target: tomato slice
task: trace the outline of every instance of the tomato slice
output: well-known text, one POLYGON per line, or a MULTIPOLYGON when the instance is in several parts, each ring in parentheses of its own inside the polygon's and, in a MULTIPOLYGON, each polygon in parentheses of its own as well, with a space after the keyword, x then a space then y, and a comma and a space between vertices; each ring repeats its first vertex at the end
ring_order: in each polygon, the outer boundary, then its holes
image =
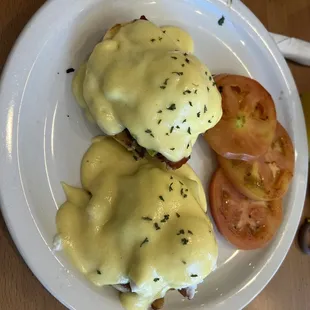
POLYGON ((282 218, 282 200, 277 200, 269 202, 265 201, 257 201, 251 200, 239 193, 225 176, 222 169, 218 169, 213 176, 209 189, 211 212, 214 220, 219 231, 227 240, 238 248, 244 250, 251 250, 263 247, 272 239, 281 224, 282 218))
POLYGON ((215 81, 219 90, 222 95, 222 104, 223 114, 222 118, 217 125, 207 131, 204 136, 214 151, 225 158, 247 160, 254 159, 266 152, 273 139, 277 123, 275 106, 272 98, 268 92, 256 81, 246 77, 235 75, 222 74, 215 77, 215 81))
POLYGON ((294 173, 294 150, 292 142, 287 132, 278 122, 275 136, 266 154, 253 161, 249 161, 231 160, 218 156, 218 160, 225 174, 235 187, 243 194, 251 199, 260 200, 275 200, 284 196, 287 191, 294 173))

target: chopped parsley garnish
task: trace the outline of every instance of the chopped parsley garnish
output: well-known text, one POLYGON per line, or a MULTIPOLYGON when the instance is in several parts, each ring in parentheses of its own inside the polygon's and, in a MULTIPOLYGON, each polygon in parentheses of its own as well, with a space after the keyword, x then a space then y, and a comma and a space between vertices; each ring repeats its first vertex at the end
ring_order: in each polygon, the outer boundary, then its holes
POLYGON ((161 118, 158 122, 158 126, 162 121, 162 120, 161 118))
POLYGON ((191 133, 191 128, 189 126, 187 131, 190 135, 191 133))
POLYGON ((176 60, 179 59, 175 56, 171 56, 171 58, 176 60))
POLYGON ((97 274, 100 275, 102 274, 100 270, 96 270, 97 274))
POLYGON ((198 275, 196 274, 191 274, 191 277, 198 277, 198 275))
POLYGON ((173 186, 173 181, 169 186, 169 192, 173 191, 172 184, 173 186))
POLYGON ((167 87, 165 86, 160 86, 161 89, 165 89, 167 87))
POLYGON ((170 133, 172 133, 174 129, 174 127, 173 125, 170 129, 170 133))
POLYGON ((149 135, 152 136, 154 139, 154 136, 152 132, 152 130, 148 129, 147 130, 146 128, 145 133, 151 134, 149 135))
POLYGON ((208 120, 208 123, 212 123, 212 121, 210 120, 208 120))
POLYGON ((154 278, 154 280, 152 281, 156 282, 160 280, 159 278, 154 278))
POLYGON ((149 41, 154 42, 157 40, 153 38, 149 41))
POLYGON ((182 262, 185 266, 187 264, 186 261, 182 260, 182 262))
POLYGON ((189 195, 185 194, 184 193, 183 198, 187 198, 188 196, 189 195))
POLYGON ((190 94, 192 92, 189 90, 185 90, 183 93, 183 95, 190 94))
POLYGON ((161 31, 165 34, 166 32, 166 30, 161 31))
POLYGON ((209 87, 207 86, 208 93, 210 91, 209 87))
POLYGON ((193 234, 191 230, 188 230, 188 233, 192 235, 193 235, 193 234))
POLYGON ((215 81, 213 81, 213 85, 211 86, 215 86, 216 85, 215 81))
POLYGON ((186 64, 182 64, 182 67, 186 66, 184 65, 186 64))
POLYGON ((173 177, 173 176, 171 176, 170 178, 172 181, 173 177))
POLYGON ((166 136, 169 136, 169 133, 166 133, 166 136))
POLYGON ((162 218, 161 222, 164 223, 168 221, 170 216, 168 215, 170 214, 165 214, 163 220, 162 218))
POLYGON ((171 151, 174 151, 176 149, 174 148, 170 148, 171 151))
POLYGON ((182 244, 185 245, 190 241, 186 238, 182 238, 181 241, 182 244))
POLYGON ((191 61, 187 58, 184 60, 187 61, 185 62, 189 64, 190 62, 191 61))
POLYGON ((195 89, 194 94, 197 94, 197 91, 199 90, 195 89))
POLYGON ((146 237, 140 245, 140 248, 145 244, 149 242, 149 239, 146 237))
POLYGON ((184 190, 182 187, 180 192, 183 197, 184 190))
POLYGON ((168 77, 167 80, 166 78, 163 84, 166 85, 167 85, 167 83, 169 79, 168 77))
POLYGON ((188 144, 187 146, 187 150, 189 148, 190 144, 188 144))
POLYGON ((189 105, 192 107, 193 106, 191 101, 189 101, 189 105))
POLYGON ((183 54, 185 57, 189 55, 186 53, 183 54))
POLYGON ((177 125, 176 128, 179 129, 181 128, 177 125))
POLYGON ((204 113, 208 112, 207 111, 207 107, 208 106, 204 105, 204 113))
POLYGON ((185 123, 187 120, 185 118, 182 123, 185 123))
POLYGON ((160 110, 156 113, 162 113, 162 110, 160 110))
POLYGON ((212 76, 209 76, 209 81, 213 80, 212 79, 212 76))
POLYGON ((185 232, 182 228, 177 234, 178 235, 185 234, 185 232))
POLYGON ((156 230, 160 230, 160 228, 158 224, 159 223, 154 223, 154 226, 156 230))
POLYGON ((180 181, 178 182, 182 185, 184 185, 184 183, 180 181))
POLYGON ((177 74, 178 76, 182 76, 183 74, 183 72, 172 72, 172 74, 177 74))
POLYGON ((198 112, 197 115, 198 119, 200 116, 200 112, 198 112))
POLYGON ((180 218, 180 214, 178 213, 176 213, 176 215, 179 219, 180 218))
POLYGON ((152 221, 152 218, 151 218, 147 216, 148 217, 142 217, 142 219, 148 221, 152 221))
POLYGON ((67 74, 75 72, 75 69, 73 68, 68 68, 66 71, 67 74))
POLYGON ((167 109, 168 110, 172 110, 170 111, 176 110, 176 104, 172 103, 167 109))
POLYGON ((209 72, 205 71, 205 75, 208 75, 208 73, 209 72))
POLYGON ((218 21, 218 25, 222 26, 224 24, 225 18, 223 15, 218 21))
POLYGON ((160 200, 165 201, 162 195, 160 195, 159 198, 160 200))
POLYGON ((162 37, 158 37, 159 41, 163 40, 162 39, 162 37))

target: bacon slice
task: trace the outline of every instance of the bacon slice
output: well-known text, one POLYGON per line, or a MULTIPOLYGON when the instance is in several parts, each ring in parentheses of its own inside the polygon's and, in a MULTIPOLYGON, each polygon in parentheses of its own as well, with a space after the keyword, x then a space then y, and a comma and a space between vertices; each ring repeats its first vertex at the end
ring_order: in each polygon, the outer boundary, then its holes
MULTIPOLYGON (((126 128, 124 131, 112 137, 114 138, 114 139, 124 146, 127 150, 131 151, 137 156, 140 158, 144 157, 146 153, 146 149, 140 146, 136 141, 131 135, 129 131, 126 128)), ((154 156, 157 158, 162 162, 166 162, 167 166, 174 170, 179 168, 185 164, 190 158, 191 157, 184 158, 181 160, 177 162, 173 162, 169 160, 159 153, 158 153, 154 156)))

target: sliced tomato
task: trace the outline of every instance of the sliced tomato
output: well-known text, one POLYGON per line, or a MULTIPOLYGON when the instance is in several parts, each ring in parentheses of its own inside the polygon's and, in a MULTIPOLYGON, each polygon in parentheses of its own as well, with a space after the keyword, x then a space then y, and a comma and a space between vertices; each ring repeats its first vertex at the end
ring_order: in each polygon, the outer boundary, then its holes
POLYGON ((246 77, 235 75, 222 74, 215 77, 215 81, 219 90, 222 95, 222 103, 223 115, 221 120, 212 128, 207 131, 204 136, 214 151, 221 156, 232 159, 250 160, 258 157, 266 152, 273 139, 276 127, 276 112, 273 100, 269 93, 256 81, 246 77))
POLYGON ((243 194, 251 199, 260 200, 275 200, 283 197, 287 191, 294 173, 294 150, 292 142, 287 132, 278 122, 275 136, 268 150, 264 155, 253 161, 249 161, 231 160, 218 156, 218 160, 225 174, 235 187, 243 194))
POLYGON ((210 195, 210 203, 212 216, 220 233, 231 243, 240 249, 249 250, 260 248, 266 245, 273 237, 281 224, 282 218, 282 200, 277 200, 269 202, 263 201, 257 201, 251 200, 238 192, 224 174, 222 169, 218 169, 215 173, 211 182, 209 191, 210 195))

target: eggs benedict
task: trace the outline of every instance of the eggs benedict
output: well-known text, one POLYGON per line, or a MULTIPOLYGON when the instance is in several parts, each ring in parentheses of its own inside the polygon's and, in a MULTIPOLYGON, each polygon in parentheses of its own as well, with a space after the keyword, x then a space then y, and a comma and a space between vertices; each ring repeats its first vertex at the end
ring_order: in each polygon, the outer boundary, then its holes
POLYGON ((80 67, 73 81, 73 92, 77 100, 85 110, 87 115, 94 119, 103 132, 115 138, 142 157, 147 152, 153 156, 157 156, 172 167, 177 168, 186 162, 192 152, 192 148, 197 139, 198 135, 215 126, 222 116, 221 101, 221 96, 215 85, 211 72, 198 58, 193 55, 193 42, 189 34, 177 27, 159 27, 144 18, 127 23, 116 25, 107 32, 103 40, 94 49, 87 62, 80 67))
POLYGON ((164 297, 168 290, 175 289, 193 297, 194 289, 216 266, 218 250, 211 223, 206 213, 206 199, 203 188, 198 178, 188 165, 174 171, 167 171, 164 164, 151 158, 138 160, 111 137, 100 137, 94 139, 92 144, 84 156, 81 166, 81 180, 83 188, 75 188, 65 184, 63 186, 67 199, 58 211, 56 221, 58 233, 57 241, 75 266, 96 286, 113 285, 121 291, 120 300, 126 310, 146 310, 156 300, 164 297))

